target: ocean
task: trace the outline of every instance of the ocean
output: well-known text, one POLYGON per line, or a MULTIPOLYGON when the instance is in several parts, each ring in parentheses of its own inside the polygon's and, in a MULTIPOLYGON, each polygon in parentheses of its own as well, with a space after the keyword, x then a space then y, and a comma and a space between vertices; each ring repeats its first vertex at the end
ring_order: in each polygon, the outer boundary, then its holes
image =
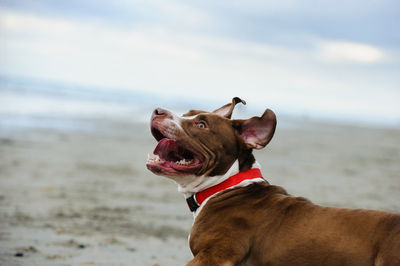
MULTIPOLYGON (((136 123, 147 123, 154 108, 161 107, 172 110, 179 115, 190 109, 213 110, 224 104, 218 101, 198 101, 195 96, 191 99, 165 97, 133 90, 123 90, 116 88, 99 88, 28 78, 0 76, 0 129, 15 128, 50 128, 66 130, 91 130, 96 128, 90 121, 106 119, 136 123)), ((273 108, 278 117, 279 127, 291 128, 299 126, 305 121, 313 120, 325 123, 359 125, 377 127, 400 128, 400 119, 388 119, 384 117, 377 119, 369 119, 368 114, 362 117, 348 116, 337 116, 326 114, 322 112, 312 115, 300 113, 294 110, 273 108)), ((266 107, 247 104, 245 108, 239 104, 235 111, 234 118, 246 118, 261 114, 266 107)), ((228 96, 227 101, 234 96, 228 96)))
POLYGON ((127 91, 115 89, 103 89, 87 87, 33 79, 0 76, 0 128, 7 128, 11 127, 24 128, 46 128, 69 129, 89 129, 88 120, 99 119, 108 119, 126 121, 137 123, 148 122, 152 110, 159 104, 179 105, 177 101, 169 101, 164 98, 160 98, 154 95, 148 95, 137 92, 127 91))

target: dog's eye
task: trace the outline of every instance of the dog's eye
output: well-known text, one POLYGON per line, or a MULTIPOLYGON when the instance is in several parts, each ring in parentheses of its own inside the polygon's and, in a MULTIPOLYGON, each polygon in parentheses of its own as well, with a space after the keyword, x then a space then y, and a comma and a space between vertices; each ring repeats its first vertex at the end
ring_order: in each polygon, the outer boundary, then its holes
POLYGON ((200 129, 202 129, 206 128, 206 123, 202 121, 201 121, 197 123, 197 127, 200 129))

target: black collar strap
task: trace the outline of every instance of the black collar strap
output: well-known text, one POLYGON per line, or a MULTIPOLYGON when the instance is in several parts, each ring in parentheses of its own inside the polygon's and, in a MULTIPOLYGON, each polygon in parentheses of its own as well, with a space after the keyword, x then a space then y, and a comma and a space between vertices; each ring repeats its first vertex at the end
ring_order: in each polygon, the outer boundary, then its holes
POLYGON ((191 195, 190 197, 186 198, 186 201, 191 212, 195 212, 200 206, 197 202, 194 196, 195 194, 191 195))

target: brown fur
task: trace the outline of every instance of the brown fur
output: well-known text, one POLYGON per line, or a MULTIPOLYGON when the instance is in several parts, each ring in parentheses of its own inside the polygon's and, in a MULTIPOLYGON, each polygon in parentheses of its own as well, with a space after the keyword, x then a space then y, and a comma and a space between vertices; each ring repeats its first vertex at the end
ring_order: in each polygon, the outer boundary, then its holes
POLYGON ((191 232, 190 241, 190 247, 195 257, 188 265, 400 265, 400 215, 379 211, 342 209, 317 206, 306 199, 288 195, 285 190, 280 187, 264 184, 253 184, 246 187, 229 190, 209 200, 196 219, 191 232))

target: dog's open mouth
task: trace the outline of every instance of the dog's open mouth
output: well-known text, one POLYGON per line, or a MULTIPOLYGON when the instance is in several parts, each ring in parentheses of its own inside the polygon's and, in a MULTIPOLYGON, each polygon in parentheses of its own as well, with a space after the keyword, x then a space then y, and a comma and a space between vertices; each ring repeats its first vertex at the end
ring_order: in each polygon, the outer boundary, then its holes
POLYGON ((152 133, 158 143, 153 152, 156 157, 148 157, 146 165, 148 169, 157 174, 175 175, 184 174, 194 174, 201 168, 202 164, 202 158, 181 142, 175 139, 171 139, 164 136, 161 132, 154 128, 152 128, 152 133))

